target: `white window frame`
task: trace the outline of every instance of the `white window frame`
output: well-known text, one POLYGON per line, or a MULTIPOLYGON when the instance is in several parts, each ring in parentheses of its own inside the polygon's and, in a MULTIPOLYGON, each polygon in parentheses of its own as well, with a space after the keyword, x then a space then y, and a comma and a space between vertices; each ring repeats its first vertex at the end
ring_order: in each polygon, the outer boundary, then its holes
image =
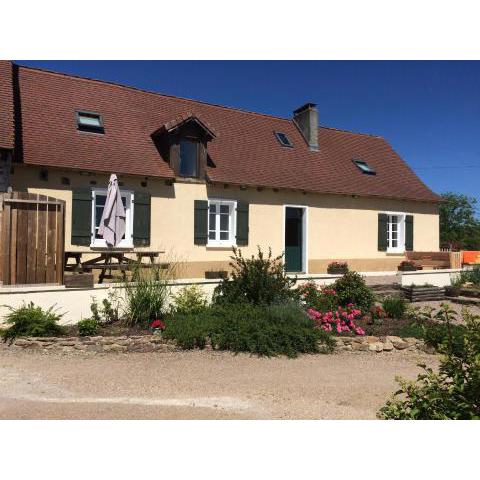
POLYGON ((212 247, 229 247, 236 246, 236 222, 237 202, 236 200, 216 199, 208 199, 207 234, 207 246, 212 247), (210 239, 210 207, 211 203, 217 205, 218 210, 221 205, 226 205, 230 208, 229 223, 229 240, 219 240, 220 232, 220 215, 216 214, 216 221, 215 230, 217 238, 214 240, 210 239))
POLYGON ((398 216, 397 231, 397 247, 392 247, 391 244, 392 239, 390 233, 389 235, 390 229, 387 225, 387 253, 395 253, 400 254, 405 252, 405 225, 406 213, 402 212, 394 212, 389 211, 385 212, 382 212, 389 216, 387 222, 389 226, 391 224, 390 220, 391 216, 398 216))
MULTIPOLYGON (((115 248, 133 248, 133 232, 134 198, 134 192, 127 190, 121 190, 121 196, 126 198, 126 206, 125 210, 126 216, 126 224, 125 237, 115 248)), ((103 239, 95 238, 95 233, 96 195, 107 195, 107 189, 103 188, 92 189, 92 208, 91 231, 91 247, 98 248, 108 248, 107 242, 103 239)))

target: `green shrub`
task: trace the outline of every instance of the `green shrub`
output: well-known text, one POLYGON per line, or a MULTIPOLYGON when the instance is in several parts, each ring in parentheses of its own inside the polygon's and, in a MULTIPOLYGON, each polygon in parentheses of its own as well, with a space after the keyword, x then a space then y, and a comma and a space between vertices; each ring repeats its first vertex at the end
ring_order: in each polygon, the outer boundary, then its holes
POLYGON ((417 323, 413 322, 411 323, 400 328, 401 329, 397 332, 399 336, 405 338, 411 338, 424 339, 425 337, 425 331, 423 327, 417 323))
POLYGON ((125 291, 125 323, 130 326, 146 326, 153 320, 161 317, 166 312, 167 301, 170 291, 169 283, 173 276, 173 271, 171 268, 167 269, 163 269, 158 266, 147 268, 136 267, 133 272, 131 280, 124 281, 125 291))
POLYGON ((296 283, 296 279, 289 278, 286 274, 283 263, 283 255, 274 258, 270 249, 267 257, 258 246, 258 255, 247 259, 243 257, 240 249, 233 248, 233 254, 230 265, 232 269, 231 279, 225 279, 215 288, 213 300, 215 304, 233 304, 245 302, 256 305, 268 305, 284 303, 295 297, 296 293, 291 287, 296 283))
POLYGON ((374 302, 374 296, 373 292, 366 284, 362 276, 355 272, 352 271, 347 273, 342 277, 336 280, 332 287, 336 292, 340 306, 345 307, 351 303, 358 307, 364 313, 368 311, 374 302))
MULTIPOLYGON (((433 347, 437 350, 441 350, 446 343, 450 342, 450 348, 457 353, 461 352, 464 347, 465 326, 460 324, 448 324, 444 321, 445 315, 445 308, 447 304, 443 304, 441 309, 435 311, 433 307, 414 308, 410 310, 409 315, 412 320, 411 324, 401 329, 399 334, 404 337, 411 337, 420 338, 424 340, 426 344, 433 347)), ((450 318, 455 317, 454 311, 450 311, 450 318)))
POLYGON ((460 285, 461 285, 468 282, 472 283, 476 286, 480 286, 480 266, 476 266, 471 270, 464 270, 460 273, 459 277, 459 281, 460 285))
POLYGON ((402 318, 405 314, 406 310, 406 303, 404 299, 399 297, 387 297, 382 301, 382 306, 385 313, 388 318, 398 319, 402 318))
POLYGON ((196 284, 181 288, 177 294, 172 295, 172 311, 180 313, 188 313, 195 312, 204 308, 207 306, 207 302, 204 291, 196 284))
POLYGON ((92 318, 98 322, 96 323, 114 323, 120 319, 120 309, 121 299, 117 289, 111 289, 107 294, 107 298, 103 299, 100 306, 99 306, 95 297, 92 297, 92 301, 90 307, 92 314, 92 318))
POLYGON ((295 304, 266 306, 256 306, 243 303, 235 305, 215 305, 193 314, 178 314, 167 318, 164 336, 176 340, 179 346, 187 349, 196 347, 203 348, 209 338, 214 349, 238 352, 248 352, 263 356, 286 355, 290 357, 294 357, 301 353, 329 352, 333 350, 334 340, 325 332, 315 328, 314 322, 307 317, 300 307, 295 304), (319 350, 318 341, 323 347, 319 350))
POLYGON ((430 419, 434 420, 457 419, 480 419, 480 317, 473 315, 465 309, 462 313, 465 324, 463 335, 463 341, 461 347, 452 343, 453 335, 451 330, 454 313, 445 303, 436 318, 441 319, 447 330, 446 340, 440 347, 444 354, 437 373, 424 365, 420 365, 424 371, 417 378, 416 382, 409 382, 401 378, 397 378, 400 388, 379 412, 378 417, 386 419, 430 419))
POLYGON ((15 308, 5 305, 10 311, 5 318, 6 325, 11 325, 1 333, 6 343, 8 341, 13 342, 16 337, 25 336, 39 337, 48 336, 58 336, 66 334, 65 328, 56 323, 60 320, 61 316, 53 312, 53 306, 44 311, 40 306, 35 306, 31 301, 28 305, 24 303, 21 307, 15 308))
POLYGON ((82 320, 77 323, 77 326, 79 333, 80 336, 93 336, 97 334, 99 325, 97 321, 93 318, 88 318, 83 320, 82 320))

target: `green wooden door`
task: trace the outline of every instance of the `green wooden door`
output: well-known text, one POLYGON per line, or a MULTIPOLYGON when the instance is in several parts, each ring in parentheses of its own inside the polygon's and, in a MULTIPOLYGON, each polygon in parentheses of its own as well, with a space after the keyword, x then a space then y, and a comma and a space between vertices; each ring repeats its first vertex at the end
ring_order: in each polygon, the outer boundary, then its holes
POLYGON ((285 218, 285 267, 287 272, 303 272, 303 219, 304 211, 302 208, 290 207, 286 207, 285 218))

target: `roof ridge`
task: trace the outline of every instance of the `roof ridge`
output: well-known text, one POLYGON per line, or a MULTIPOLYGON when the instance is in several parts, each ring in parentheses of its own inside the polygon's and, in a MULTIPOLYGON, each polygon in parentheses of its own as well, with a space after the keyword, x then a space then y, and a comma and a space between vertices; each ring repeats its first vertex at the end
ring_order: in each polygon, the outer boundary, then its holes
POLYGON ((376 138, 384 139, 384 137, 383 136, 367 133, 362 132, 358 132, 350 130, 333 127, 331 127, 323 125, 319 125, 319 129, 320 128, 337 131, 341 132, 350 133, 356 135, 361 135, 368 136, 376 138))
POLYGON ((41 73, 57 76, 62 76, 89 82, 107 84, 116 87, 139 91, 147 94, 159 96, 192 102, 199 104, 237 111, 243 113, 262 116, 272 118, 289 122, 293 122, 293 119, 286 118, 274 115, 247 110, 236 107, 227 106, 219 104, 173 95, 147 90, 142 88, 107 80, 104 80, 66 73, 53 71, 45 68, 28 66, 19 64, 17 64, 20 68, 24 69, 37 71, 41 73))

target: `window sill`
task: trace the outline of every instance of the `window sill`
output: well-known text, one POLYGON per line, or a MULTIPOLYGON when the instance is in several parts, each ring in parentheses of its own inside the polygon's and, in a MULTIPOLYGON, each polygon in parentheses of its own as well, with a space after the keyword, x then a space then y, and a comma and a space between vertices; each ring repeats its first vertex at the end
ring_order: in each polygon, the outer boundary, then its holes
POLYGON ((207 244, 206 247, 209 250, 227 250, 231 251, 233 247, 237 247, 235 246, 237 245, 233 244, 218 245, 212 244, 207 244))
POLYGON ((207 182, 203 179, 202 179, 194 177, 186 177, 176 176, 175 181, 177 183, 189 183, 200 184, 204 184, 207 182))
POLYGON ((115 247, 110 247, 107 245, 91 244, 90 247, 93 250, 124 250, 129 249, 133 250, 135 245, 131 244, 122 244, 118 245, 115 247))
POLYGON ((386 254, 388 256, 403 256, 405 255, 405 251, 387 251, 386 254))

